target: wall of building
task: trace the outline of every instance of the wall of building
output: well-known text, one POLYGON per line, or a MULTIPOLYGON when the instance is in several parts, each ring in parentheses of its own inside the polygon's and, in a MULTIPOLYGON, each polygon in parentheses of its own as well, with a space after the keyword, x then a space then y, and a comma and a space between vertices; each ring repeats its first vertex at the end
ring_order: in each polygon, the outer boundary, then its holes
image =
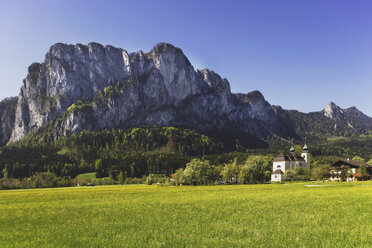
POLYGON ((306 165, 307 166, 311 165, 310 164, 310 154, 307 152, 302 152, 301 156, 305 159, 306 165))
POLYGON ((278 182, 282 181, 282 175, 280 174, 272 174, 271 177, 271 181, 278 182))
POLYGON ((273 162, 273 171, 277 170, 275 169, 281 169, 284 173, 285 171, 286 167, 285 169, 286 164, 285 161, 281 161, 279 162, 273 162), (280 166, 279 168, 277 167, 280 166))

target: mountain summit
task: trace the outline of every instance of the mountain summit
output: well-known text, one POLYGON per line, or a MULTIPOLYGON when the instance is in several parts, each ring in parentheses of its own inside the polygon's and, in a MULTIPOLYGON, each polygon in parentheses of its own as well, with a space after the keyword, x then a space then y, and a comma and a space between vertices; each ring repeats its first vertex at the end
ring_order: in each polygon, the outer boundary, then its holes
POLYGON ((229 82, 210 70, 195 70, 181 50, 167 43, 160 43, 147 53, 140 51, 136 53, 129 53, 125 50, 109 46, 105 46, 95 43, 71 45, 57 43, 51 47, 42 64, 34 63, 29 68, 29 72, 23 84, 18 100, 14 128, 12 132, 11 141, 16 141, 24 137, 30 132, 58 119, 60 121, 54 125, 53 131, 55 138, 62 135, 68 136, 83 130, 99 130, 107 128, 124 128, 142 125, 162 125, 190 127, 205 131, 225 129, 235 129, 248 133, 254 132, 261 133, 267 133, 259 121, 272 125, 275 121, 276 115, 260 93, 250 97, 249 101, 241 99, 230 92, 229 82))
POLYGON ((372 130, 372 118, 366 116, 354 107, 344 110, 331 102, 323 111, 306 114, 295 111, 287 111, 278 106, 271 106, 258 90, 245 94, 231 93, 229 81, 208 69, 198 70, 193 67, 181 49, 167 43, 159 43, 150 51, 146 53, 142 51, 130 53, 123 49, 96 43, 70 45, 58 43, 51 46, 42 63, 34 63, 28 67, 28 74, 24 80, 18 98, 5 101, 0 106, 0 140, 2 145, 9 141, 14 142, 20 140, 30 133, 41 132, 48 133, 53 139, 78 133, 84 130, 98 131, 103 129, 126 128, 148 125, 186 127, 206 132, 240 132, 262 138, 275 136, 287 139, 339 135, 358 135, 372 130))
POLYGON ((372 126, 371 118, 365 115, 354 106, 346 109, 342 109, 334 103, 332 101, 331 103, 327 105, 323 112, 325 116, 334 120, 338 122, 336 125, 337 127, 337 124, 342 126, 343 125, 349 127, 347 128, 355 129, 359 129, 360 132, 366 132, 367 130, 371 130, 372 126))
POLYGON ((324 115, 330 118, 335 118, 343 116, 343 110, 338 106, 335 103, 331 102, 325 107, 324 111, 324 115))

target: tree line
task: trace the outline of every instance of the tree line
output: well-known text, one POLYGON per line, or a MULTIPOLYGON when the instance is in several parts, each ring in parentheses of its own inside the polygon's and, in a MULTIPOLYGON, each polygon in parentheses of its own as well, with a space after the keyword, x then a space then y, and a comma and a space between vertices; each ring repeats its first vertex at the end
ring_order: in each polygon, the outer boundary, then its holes
POLYGON ((272 161, 273 157, 270 155, 265 156, 263 155, 254 155, 249 157, 243 164, 238 164, 237 158, 231 163, 223 165, 213 165, 207 160, 193 159, 188 163, 186 165, 185 169, 181 168, 176 171, 173 178, 176 185, 200 185, 225 184, 248 183, 264 183, 270 181, 272 169, 272 161))
MULTIPOLYGON (((261 154, 277 154, 280 150, 286 151, 288 144, 273 148, 250 149, 250 142, 254 142, 254 137, 237 134, 222 133, 208 134, 202 133, 192 129, 186 129, 171 127, 162 127, 148 126, 123 130, 119 129, 96 131, 86 131, 67 137, 61 137, 55 141, 48 140, 44 134, 31 135, 18 142, 0 148, 0 178, 7 179, 20 179, 30 178, 40 173, 52 172, 56 177, 73 179, 81 173, 94 172, 98 178, 110 178, 117 181, 121 177, 129 180, 146 177, 151 174, 162 174, 166 175, 175 174, 180 175, 180 168, 184 171, 185 184, 202 184, 215 182, 232 183, 240 182, 251 183, 265 182, 270 179, 271 168, 267 162, 269 156, 261 154), (199 172, 186 167, 195 158, 201 166, 201 175, 208 175, 200 179, 194 179, 199 172), (255 161, 254 163, 268 166, 265 170, 252 166, 252 162, 246 159, 253 159, 255 154, 267 163, 255 161), (236 173, 228 179, 231 172, 236 173), (209 166, 202 164, 209 162, 209 166)), ((312 155, 312 165, 314 169, 324 164, 332 164, 341 157, 356 155, 358 150, 347 151, 348 148, 337 150, 334 144, 342 145, 336 142, 324 149, 319 145, 311 145, 312 155), (342 151, 342 156, 338 155, 338 151, 342 151)), ((305 170, 299 169, 290 172, 284 177, 289 180, 307 180, 311 178, 321 178, 305 170)), ((372 154, 366 152, 371 146, 371 140, 365 139, 352 141, 356 148, 365 151, 359 159, 369 160, 372 154)), ((295 146, 297 152, 301 152, 301 146, 295 146)))
POLYGON ((23 178, 30 177, 40 172, 51 172, 60 177, 74 177, 79 174, 89 172, 96 172, 97 177, 104 177, 111 176, 115 179, 121 172, 127 177, 139 177, 150 174, 170 174, 183 167, 192 157, 206 158, 215 163, 225 163, 237 157, 241 160, 242 154, 238 154, 234 151, 237 145, 245 150, 244 142, 234 138, 228 139, 221 136, 213 136, 199 132, 195 130, 170 127, 156 127, 150 126, 123 130, 119 129, 96 131, 86 131, 67 137, 61 137, 56 141, 50 141, 45 136, 38 134, 33 134, 18 142, 0 148, 0 178, 23 178))

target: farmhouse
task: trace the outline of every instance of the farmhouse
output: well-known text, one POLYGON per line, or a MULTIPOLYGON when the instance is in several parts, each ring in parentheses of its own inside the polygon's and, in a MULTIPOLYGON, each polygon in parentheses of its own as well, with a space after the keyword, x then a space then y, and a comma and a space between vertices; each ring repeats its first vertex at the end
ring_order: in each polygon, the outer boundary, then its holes
POLYGON ((364 179, 371 179, 370 175, 372 174, 372 165, 367 164, 367 163, 355 160, 346 159, 346 160, 341 159, 336 162, 332 165, 331 175, 330 180, 333 181, 340 181, 344 180, 349 181, 358 181, 358 180, 361 176, 359 169, 362 166, 364 166, 366 174, 364 179))
POLYGON ((274 158, 273 163, 273 172, 271 176, 271 181, 281 181, 283 180, 283 176, 286 170, 292 170, 299 167, 309 167, 310 165, 310 161, 308 148, 306 144, 305 144, 302 150, 301 156, 297 155, 295 151, 294 147, 292 146, 289 153, 281 153, 274 158))

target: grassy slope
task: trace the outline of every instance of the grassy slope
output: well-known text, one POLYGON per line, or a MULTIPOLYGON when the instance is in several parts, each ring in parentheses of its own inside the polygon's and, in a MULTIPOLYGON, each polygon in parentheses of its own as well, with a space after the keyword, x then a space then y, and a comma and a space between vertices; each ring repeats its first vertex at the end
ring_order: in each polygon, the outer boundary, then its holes
POLYGON ((90 172, 92 173, 86 173, 77 175, 76 178, 77 179, 96 179, 96 175, 95 172, 90 172))
POLYGON ((334 183, 324 187, 306 187, 302 184, 280 185, 248 185, 193 187, 121 186, 112 186, 0 191, 0 238, 2 247, 152 247, 318 247, 372 247, 372 235, 372 185, 368 183, 334 183))
POLYGON ((352 140, 361 141, 367 141, 372 140, 372 135, 359 135, 361 136, 353 137, 347 137, 339 136, 327 138, 327 141, 330 142, 348 142, 352 140))

